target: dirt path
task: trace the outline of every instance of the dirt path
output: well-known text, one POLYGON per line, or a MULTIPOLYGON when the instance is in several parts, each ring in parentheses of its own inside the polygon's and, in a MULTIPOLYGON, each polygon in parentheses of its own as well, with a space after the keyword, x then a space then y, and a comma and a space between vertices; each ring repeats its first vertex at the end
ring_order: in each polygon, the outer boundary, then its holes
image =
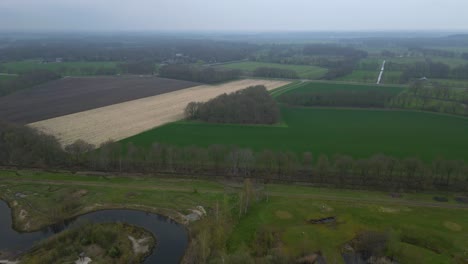
MULTIPOLYGON (((384 199, 372 198, 371 200, 363 198, 346 197, 330 195, 312 194, 297 194, 285 192, 273 192, 267 191, 266 194, 275 197, 290 197, 312 199, 341 202, 350 203, 373 204, 380 204, 395 205, 415 207, 446 208, 444 209, 461 209, 468 210, 468 205, 458 204, 448 204, 414 201, 401 200, 392 198, 384 199)), ((140 185, 126 185, 110 183, 83 182, 79 181, 50 181, 26 179, 6 179, 1 181, 11 183, 40 184, 62 186, 73 186, 113 188, 119 188, 139 190, 155 190, 168 191, 193 192, 193 188, 189 187, 174 187, 160 186, 140 185)), ((224 193, 224 190, 209 189, 197 188, 198 192, 203 193, 224 193)))
POLYGON ((50 119, 30 124, 29 125, 46 133, 51 134, 57 137, 62 145, 70 144, 79 139, 81 139, 97 146, 106 141, 111 140, 117 141, 132 136, 161 125, 179 120, 183 118, 183 111, 188 103, 194 101, 206 101, 224 93, 229 93, 257 85, 265 85, 268 90, 272 90, 290 83, 285 81, 247 79, 214 86, 208 85, 203 85, 167 93, 103 107, 50 119))
POLYGON ((382 66, 379 74, 378 79, 376 84, 380 84, 382 79, 385 68, 386 60, 384 60, 382 64, 382 66))

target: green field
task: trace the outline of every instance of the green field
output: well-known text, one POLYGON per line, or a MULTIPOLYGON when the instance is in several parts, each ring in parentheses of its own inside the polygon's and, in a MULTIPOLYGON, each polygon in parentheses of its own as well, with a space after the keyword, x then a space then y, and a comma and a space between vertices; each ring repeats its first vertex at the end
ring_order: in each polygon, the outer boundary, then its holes
POLYGON ((254 207, 250 214, 242 220, 235 228, 229 245, 233 251, 242 247, 241 245, 250 245, 255 243, 255 232, 266 227, 275 232, 280 232, 285 251, 292 255, 300 255, 310 249, 320 250, 329 259, 336 261, 331 263, 342 263, 339 257, 340 249, 344 243, 354 238, 357 233, 367 230, 378 230, 391 233, 398 239, 392 246, 395 254, 404 263, 452 263, 450 255, 436 253, 437 250, 449 251, 456 255, 461 256, 468 245, 459 224, 466 225, 468 219, 466 213, 454 214, 446 210, 435 210, 428 208, 412 208, 404 206, 367 205, 359 204, 351 206, 338 202, 303 199, 295 199, 273 198, 268 202, 254 207), (335 226, 320 226, 308 224, 303 220, 326 217, 331 215, 337 216, 340 223, 335 226), (423 247, 427 243, 433 247, 433 251, 423 247), (451 223, 455 223, 456 231, 450 229, 451 223), (404 241, 411 240, 413 244, 409 244, 404 241))
POLYGON ((309 79, 318 79, 322 77, 327 71, 327 69, 316 66, 298 65, 282 64, 274 63, 252 62, 238 62, 234 63, 230 63, 221 65, 219 66, 222 67, 232 69, 236 69, 248 72, 253 72, 256 68, 263 67, 278 68, 292 70, 296 72, 300 78, 309 79))
MULTIPOLYGON (((267 184, 263 185, 262 198, 251 207, 245 215, 238 215, 239 194, 242 190, 240 184, 202 180, 159 178, 151 177, 91 176, 33 171, 0 171, 0 197, 12 203, 17 202, 14 212, 18 215, 22 209, 28 213, 29 218, 24 220, 15 217, 17 227, 21 227, 27 222, 34 228, 51 222, 49 212, 54 212, 54 208, 61 207, 67 198, 73 197, 78 206, 74 211, 64 211, 64 217, 79 214, 95 209, 116 208, 131 208, 161 213, 176 216, 177 212, 186 213, 194 206, 201 205, 207 209, 209 216, 202 221, 188 226, 192 234, 205 233, 199 230, 207 230, 209 238, 215 230, 213 226, 222 225, 222 236, 215 236, 219 240, 209 239, 215 264, 221 261, 216 261, 217 252, 221 254, 227 259, 232 260, 230 256, 239 252, 253 254, 254 249, 268 247, 265 243, 257 242, 257 235, 263 231, 270 232, 278 239, 280 248, 285 255, 295 259, 306 253, 321 251, 324 257, 332 263, 344 263, 340 255, 341 247, 362 231, 376 231, 390 234, 387 254, 395 256, 400 263, 456 263, 455 258, 461 259, 468 249, 467 229, 468 225, 468 208, 462 209, 460 204, 452 200, 460 194, 439 192, 435 193, 403 193, 400 199, 391 198, 388 193, 371 191, 341 190, 290 185, 267 184), (337 225, 314 225, 307 223, 308 219, 320 218, 330 216, 337 217, 337 225), (232 211, 222 213, 222 220, 215 222, 217 207, 228 206, 232 211), (443 196, 449 199, 449 203, 438 203, 432 200, 432 196, 443 196), (26 194, 25 198, 16 198, 15 193, 26 194), (78 198, 74 194, 79 192, 87 194, 78 198)), ((191 242, 199 241, 197 237, 191 237, 191 242)), ((245 262, 227 261, 226 263, 251 263, 245 262)))
POLYGON ((194 123, 172 123, 123 140, 124 143, 132 142, 137 145, 148 146, 155 142, 161 142, 179 145, 191 145, 208 146, 214 144, 231 144, 256 150, 270 149, 277 150, 288 150, 300 153, 310 151, 315 155, 320 154, 348 154, 355 157, 366 157, 379 153, 400 157, 417 156, 428 161, 440 155, 447 158, 468 160, 468 142, 466 138, 468 131, 468 119, 458 117, 418 112, 402 111, 344 109, 323 109, 286 107, 282 106, 282 118, 286 127, 249 126, 194 123))
POLYGON ((344 81, 357 82, 372 83, 376 83, 377 79, 379 75, 379 71, 378 70, 372 71, 359 70, 355 70, 350 74, 338 78, 335 80, 344 81))
POLYGON ((0 67, 4 72, 11 73, 19 74, 38 69, 43 69, 53 71, 61 74, 68 75, 89 75, 88 71, 93 72, 100 68, 109 69, 115 69, 117 66, 117 62, 73 62, 51 63, 42 63, 38 60, 27 60, 23 61, 11 62, 3 63, 0 67))
POLYGON ((13 75, 4 75, 0 74, 0 82, 3 81, 7 80, 11 80, 17 77, 13 75))
MULTIPOLYGON (((447 158, 468 160, 468 142, 465 138, 468 132, 468 118, 423 112, 397 110, 318 108, 297 107, 281 105, 282 121, 281 126, 262 126, 226 124, 213 124, 181 121, 162 126, 123 140, 124 144, 131 142, 140 146, 150 146, 153 142, 168 143, 181 146, 196 145, 205 147, 216 144, 234 145, 251 148, 257 151, 268 149, 275 150, 292 151, 297 153, 311 152, 315 155, 324 154, 330 155, 341 154, 347 154, 358 158, 362 158, 381 153, 402 158, 416 156, 428 161, 439 156, 447 158)), ((304 83, 296 82, 271 92, 276 97, 282 94, 301 93, 312 91, 328 91, 348 89, 357 90, 369 90, 384 89, 396 95, 403 91, 405 87, 390 86, 358 85, 318 82, 308 82, 304 83)))

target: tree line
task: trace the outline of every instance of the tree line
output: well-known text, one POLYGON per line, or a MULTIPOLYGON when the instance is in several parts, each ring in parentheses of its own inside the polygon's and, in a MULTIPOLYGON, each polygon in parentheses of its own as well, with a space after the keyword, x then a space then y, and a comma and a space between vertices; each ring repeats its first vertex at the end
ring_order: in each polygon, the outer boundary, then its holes
POLYGON ((185 109, 185 117, 190 120, 199 120, 212 123, 226 123, 249 124, 273 124, 279 121, 280 114, 278 106, 265 87, 260 85, 251 87, 229 94, 224 94, 205 102, 190 102, 185 109))
POLYGON ((468 109, 465 104, 468 104, 468 89, 451 89, 447 87, 441 86, 436 82, 422 81, 418 80, 412 82, 407 90, 392 98, 388 106, 393 108, 412 109, 458 115, 468 116, 468 109))
POLYGON ((208 147, 188 146, 183 147, 159 143, 155 143, 148 147, 140 147, 130 143, 124 145, 118 142, 107 142, 101 145, 99 149, 94 150, 94 146, 80 140, 62 149, 55 138, 38 132, 32 128, 8 124, 0 124, 0 165, 8 166, 52 168, 64 168, 72 170, 90 170, 117 173, 127 172, 152 174, 165 173, 172 173, 190 176, 251 178, 267 181, 278 181, 291 182, 302 181, 324 186, 332 186, 346 188, 364 188, 390 191, 413 190, 441 190, 468 191, 468 164, 463 160, 452 160, 439 157, 427 163, 416 157, 398 158, 382 154, 377 154, 367 158, 356 158, 343 154, 328 156, 324 154, 315 156, 310 152, 299 154, 294 152, 268 150, 254 151, 248 148, 222 145, 212 145, 208 147))
POLYGON ((24 73, 14 78, 0 81, 0 97, 14 92, 20 90, 30 88, 37 85, 61 78, 59 74, 46 70, 35 70, 28 72, 24 73))
POLYGON ((400 83, 407 83, 414 79, 418 79, 424 77, 435 79, 447 79, 468 80, 468 64, 456 66, 457 67, 452 68, 448 65, 440 62, 434 62, 428 59, 429 60, 414 63, 410 64, 401 64, 390 62, 386 64, 386 69, 390 71, 402 71, 400 79, 400 83))
POLYGON ((393 93, 383 90, 367 90, 365 91, 341 90, 335 91, 320 91, 300 93, 287 93, 280 96, 278 100, 283 103, 291 105, 308 106, 317 106, 340 107, 361 107, 370 108, 375 107, 382 108, 386 107, 389 101, 394 97, 393 93))
POLYGON ((76 38, 65 36, 59 39, 51 37, 38 38, 33 40, 25 39, 19 39, 9 42, 4 42, 0 51, 0 61, 15 61, 42 58, 49 60, 54 60, 61 57, 65 61, 140 61, 151 60, 157 62, 161 62, 173 58, 178 54, 183 54, 189 58, 189 62, 194 63, 200 60, 209 63, 222 62, 245 59, 252 53, 258 49, 258 45, 248 43, 184 38, 164 36, 126 36, 122 35, 109 37, 101 36, 86 37, 76 38))
POLYGON ((228 81, 237 79, 241 76, 241 71, 237 70, 226 69, 222 69, 211 67, 202 67, 184 64, 171 64, 162 66, 159 70, 159 76, 163 77, 168 78, 191 81, 205 83, 216 83, 228 81))

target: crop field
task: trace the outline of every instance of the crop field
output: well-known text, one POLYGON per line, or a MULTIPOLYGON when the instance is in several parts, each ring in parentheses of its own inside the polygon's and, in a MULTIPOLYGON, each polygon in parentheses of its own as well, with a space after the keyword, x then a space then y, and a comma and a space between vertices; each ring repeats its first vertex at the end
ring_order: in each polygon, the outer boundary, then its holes
POLYGON ((110 139, 115 140, 120 140, 164 124, 176 121, 183 118, 183 111, 188 103, 194 101, 206 101, 224 93, 229 93, 246 88, 250 86, 261 85, 265 85, 267 89, 271 90, 288 84, 288 82, 281 81, 261 80, 242 80, 213 86, 209 85, 202 85, 185 89, 180 89, 176 91, 120 103, 50 119, 30 124, 30 126, 37 128, 42 131, 56 136, 63 145, 72 143, 76 140, 81 139, 93 144, 98 145, 110 139))
POLYGON ((220 66, 222 67, 232 69, 236 69, 245 71, 249 72, 253 72, 256 68, 263 67, 279 68, 284 69, 292 70, 296 72, 300 78, 309 79, 318 79, 322 77, 327 71, 327 69, 316 66, 298 65, 282 64, 274 63, 252 62, 237 62, 235 63, 224 64, 220 66))
POLYGON ((372 83, 376 83, 377 79, 379 75, 379 70, 372 71, 358 70, 354 70, 352 73, 342 77, 335 79, 341 81, 359 82, 372 83))
POLYGON ((147 97, 178 90, 198 85, 197 83, 152 77, 135 77, 70 77, 47 83, 30 89, 17 92, 0 98, 0 119, 4 119, 11 122, 24 123, 30 123, 110 105, 147 97))
MULTIPOLYGON (((430 160, 438 156, 468 160, 468 154, 465 150, 468 146, 468 142, 464 139, 468 131, 468 119, 460 117, 429 113, 409 111, 386 110, 291 107, 282 105, 281 109, 283 126, 267 126, 212 124, 195 122, 176 122, 154 129, 124 140, 124 143, 130 142, 142 146, 149 146, 155 142, 169 143, 182 146, 191 145, 208 146, 214 144, 225 144, 251 148, 257 151, 266 149, 292 151, 299 153, 310 151, 315 155, 322 154, 332 155, 337 154, 347 154, 358 158, 366 157, 379 153, 400 157, 418 156, 426 160, 430 160)), ((301 93, 309 91, 326 91, 347 89, 362 90, 385 89, 398 95, 405 87, 366 85, 354 85, 334 83, 312 82, 302 83, 296 82, 277 90, 273 94, 301 93)))
POLYGON ((19 74, 33 70, 42 69, 48 70, 62 74, 66 75, 75 76, 87 75, 87 71, 94 72, 99 69, 116 69, 117 65, 117 62, 107 62, 103 61, 91 62, 65 62, 57 63, 53 62, 49 63, 42 63, 37 60, 24 60, 26 61, 9 62, 1 64, 0 67, 4 72, 19 74))
POLYGON ((214 144, 234 145, 251 148, 258 151, 266 149, 279 150, 287 150, 299 153, 310 151, 315 155, 322 154, 346 154, 356 157, 367 157, 378 153, 382 153, 398 157, 418 156, 426 160, 432 159, 440 155, 447 158, 468 160, 468 142, 466 138, 468 131, 468 119, 458 117, 419 112, 403 111, 348 109, 300 108, 283 106, 281 110, 284 127, 230 125, 197 123, 173 123, 154 129, 124 140, 123 143, 132 142, 137 145, 148 146, 155 142, 161 142, 179 145, 191 145, 208 146, 214 144))
POLYGON ((8 75, 0 74, 0 82, 6 80, 10 80, 16 78, 16 76, 12 75, 8 75))

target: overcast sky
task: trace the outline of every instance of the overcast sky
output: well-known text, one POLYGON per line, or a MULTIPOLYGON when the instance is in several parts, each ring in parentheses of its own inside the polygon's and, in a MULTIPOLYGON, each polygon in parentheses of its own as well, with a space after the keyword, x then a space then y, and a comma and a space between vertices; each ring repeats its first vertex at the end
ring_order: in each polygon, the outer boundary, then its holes
POLYGON ((468 0, 0 0, 0 30, 77 30, 110 31, 121 30, 125 31, 194 30, 265 31, 328 31, 343 30, 347 31, 366 30, 441 30, 468 31, 468 0))

